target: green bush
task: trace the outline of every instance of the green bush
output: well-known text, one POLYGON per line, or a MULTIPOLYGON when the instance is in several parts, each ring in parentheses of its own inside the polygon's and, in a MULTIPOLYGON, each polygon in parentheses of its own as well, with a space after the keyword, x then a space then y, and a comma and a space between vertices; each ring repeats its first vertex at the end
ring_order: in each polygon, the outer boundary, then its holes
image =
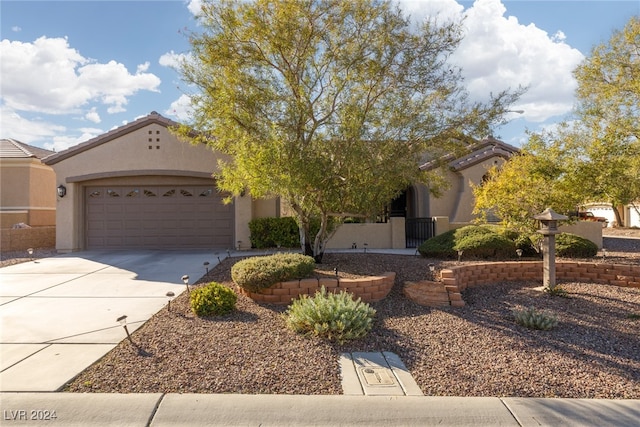
POLYGON ((279 247, 290 248, 300 246, 299 229, 295 219, 291 217, 283 217, 281 218, 261 218, 255 219, 249 222, 250 235, 250 239, 252 247, 260 249, 266 248, 279 247))
POLYGON ((248 291, 253 292, 269 287, 276 283, 294 279, 300 279, 311 276, 315 268, 315 262, 313 258, 305 255, 292 253, 279 253, 273 255, 248 258, 240 261, 233 265, 231 272, 233 281, 239 286, 248 291))
POLYGON ((589 240, 570 233, 561 233, 556 236, 556 255, 560 257, 575 258, 585 258, 594 257, 598 251, 597 245, 589 240))
POLYGON ((481 226, 467 226, 456 230, 455 237, 455 244, 453 248, 456 252, 463 251, 465 257, 478 258, 488 258, 492 257, 503 258, 512 258, 515 253, 515 243, 494 230, 481 226))
POLYGON ((212 282, 207 285, 194 289, 190 295, 190 302, 192 310, 197 316, 203 316, 222 315, 234 310, 237 299, 237 296, 233 290, 221 284, 212 282))
POLYGON ((553 314, 537 310, 533 307, 521 310, 513 310, 513 314, 515 318, 516 323, 531 329, 544 330, 548 330, 557 326, 558 322, 557 317, 553 314))
POLYGON ((449 230, 449 231, 431 238, 422 243, 418 248, 418 250, 422 256, 432 258, 439 258, 443 259, 450 258, 457 258, 457 253, 453 248, 455 244, 455 230, 449 230))
POLYGON ((459 251, 463 251, 464 258, 517 258, 516 249, 523 249, 523 257, 537 256, 537 253, 530 238, 515 231, 492 225, 471 225, 452 230, 427 240, 417 249, 423 256, 434 258, 456 258, 459 251))
POLYGON ((376 311, 366 303, 361 302, 360 298, 354 300, 352 295, 344 291, 336 294, 328 293, 323 286, 313 297, 305 295, 293 302, 284 314, 287 326, 296 332, 311 336, 317 336, 328 340, 342 343, 346 341, 363 337, 369 332, 373 325, 373 321, 376 311))
MULTIPOLYGON (((296 221, 293 217, 283 217, 279 218, 261 218, 255 219, 249 222, 250 236, 251 247, 260 249, 277 247, 288 248, 300 247, 300 241, 299 228, 296 221)), ((312 219, 310 227, 310 233, 312 237, 319 231, 320 225, 319 219, 312 219)))

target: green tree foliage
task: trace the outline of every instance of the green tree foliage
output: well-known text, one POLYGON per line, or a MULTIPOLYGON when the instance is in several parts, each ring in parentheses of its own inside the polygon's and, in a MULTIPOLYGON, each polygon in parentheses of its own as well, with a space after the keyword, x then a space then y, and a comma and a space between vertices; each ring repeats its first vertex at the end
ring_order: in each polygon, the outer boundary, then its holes
POLYGON ((479 215, 479 219, 483 221, 490 215, 498 216, 506 228, 517 230, 525 233, 534 231, 537 227, 533 216, 550 207, 559 212, 571 212, 584 200, 583 194, 572 190, 567 174, 568 154, 563 148, 563 144, 556 140, 549 141, 550 135, 532 135, 528 143, 523 146, 520 154, 513 157, 500 168, 493 168, 489 170, 483 183, 473 187, 475 202, 474 213, 479 215))
POLYGON ((588 202, 609 202, 614 208, 617 222, 622 223, 618 207, 640 200, 640 19, 633 16, 623 30, 614 32, 609 42, 595 47, 588 58, 574 71, 578 84, 575 120, 561 124, 552 132, 530 135, 529 142, 522 148, 522 155, 514 157, 500 170, 494 169, 489 172, 487 181, 481 186, 474 188, 476 199, 475 213, 485 217, 489 214, 495 214, 509 226, 524 229, 533 227, 532 216, 548 207, 567 213, 588 202))
MULTIPOLYGON (((595 47, 588 58, 575 70, 574 74, 579 84, 577 92, 578 103, 576 113, 579 119, 575 132, 578 136, 568 141, 568 148, 579 154, 575 177, 586 177, 591 184, 592 190, 589 198, 593 201, 609 201, 614 208, 640 200, 640 16, 633 16, 621 31, 615 31, 607 44, 602 44, 595 47)), ((621 216, 616 208, 616 219, 620 224, 621 216)))
POLYGON ((248 190, 254 198, 281 197, 295 212, 305 253, 321 260, 324 245, 332 233, 332 220, 354 215, 373 215, 413 182, 435 183, 437 172, 420 171, 417 164, 465 147, 468 135, 485 135, 491 125, 501 122, 507 108, 522 91, 498 93, 485 103, 470 102, 463 87, 460 70, 446 62, 463 37, 458 23, 441 23, 432 18, 416 28, 391 1, 383 0, 210 0, 203 3, 199 21, 203 32, 191 36, 193 57, 183 64, 183 78, 200 91, 192 97, 193 118, 181 132, 197 143, 205 143, 229 156, 219 164, 218 182, 221 189, 236 195, 248 190), (320 218, 320 229, 314 237, 309 232, 312 218, 320 218))

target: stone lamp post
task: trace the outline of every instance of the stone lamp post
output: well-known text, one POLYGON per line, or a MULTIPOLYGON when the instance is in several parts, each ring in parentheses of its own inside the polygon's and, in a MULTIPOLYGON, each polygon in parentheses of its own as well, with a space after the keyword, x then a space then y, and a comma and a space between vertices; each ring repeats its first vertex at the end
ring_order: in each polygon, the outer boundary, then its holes
POLYGON ((556 281, 555 256, 555 235, 560 233, 557 225, 558 221, 568 220, 568 217, 557 213, 550 208, 548 208, 543 212, 533 217, 541 222, 541 229, 537 231, 544 236, 542 248, 543 254, 543 285, 547 287, 551 290, 555 289, 556 281))

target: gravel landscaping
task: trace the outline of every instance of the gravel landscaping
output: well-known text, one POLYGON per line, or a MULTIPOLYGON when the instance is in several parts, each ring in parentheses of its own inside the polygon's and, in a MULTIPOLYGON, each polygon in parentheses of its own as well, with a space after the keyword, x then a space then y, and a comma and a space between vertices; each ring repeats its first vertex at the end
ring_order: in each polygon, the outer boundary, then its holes
MULTIPOLYGON (((496 396, 640 399, 640 289, 588 283, 560 283, 569 293, 569 298, 552 297, 538 289, 540 282, 496 283, 464 291, 465 307, 439 309, 419 306, 402 295, 402 283, 429 278, 428 263, 435 263, 438 270, 458 263, 410 256, 354 253, 350 254, 326 254, 322 269, 327 273, 337 267, 341 275, 378 274, 387 271, 397 272, 396 284, 387 299, 371 305, 377 310, 375 327, 364 339, 340 345, 300 336, 286 329, 282 317, 286 307, 258 304, 239 294, 235 312, 221 317, 199 318, 191 313, 186 292, 171 302, 171 312, 164 308, 133 334, 134 346, 127 339, 70 383, 66 392, 173 392, 269 394, 341 394, 338 360, 339 353, 353 351, 390 351, 399 355, 425 395, 450 396, 496 396), (530 306, 551 311, 559 317, 559 326, 549 331, 530 330, 514 323, 512 309, 530 306)), ((640 265, 640 239, 605 238, 606 258, 599 257, 585 261, 640 265)), ((232 287, 230 268, 239 258, 225 259, 197 284, 217 281, 232 287)), ((3 253, 2 266, 24 261, 23 254, 17 252, 15 257, 3 253)), ((53 254, 41 249, 36 255, 49 256, 53 254)))
MULTIPOLYGON (((569 293, 569 298, 552 297, 538 289, 539 282, 496 283, 467 290, 464 294, 466 307, 438 309, 419 306, 402 296, 402 282, 424 279, 428 274, 428 263, 435 262, 438 270, 454 263, 409 256, 354 253, 325 255, 323 270, 332 271, 336 267, 345 274, 378 274, 388 270, 397 272, 396 284, 387 299, 371 305, 377 310, 375 326, 365 338, 340 345, 300 336, 286 329, 282 317, 286 307, 260 305, 239 294, 236 312, 213 318, 199 318, 191 313, 186 293, 171 302, 171 312, 164 309, 133 334, 134 346, 126 340, 70 383, 66 390, 72 392, 170 392, 272 394, 341 394, 338 357, 342 351, 391 351, 400 356, 425 395, 452 396, 501 396, 591 398, 640 398, 640 289, 585 283, 560 283, 569 293), (560 324, 551 331, 530 330, 514 323, 512 309, 531 306, 555 312, 560 324)), ((607 259, 596 258, 588 261, 640 264, 640 239, 607 239, 607 259)), ((225 260, 197 283, 217 281, 232 287, 230 268, 239 258, 225 260)))

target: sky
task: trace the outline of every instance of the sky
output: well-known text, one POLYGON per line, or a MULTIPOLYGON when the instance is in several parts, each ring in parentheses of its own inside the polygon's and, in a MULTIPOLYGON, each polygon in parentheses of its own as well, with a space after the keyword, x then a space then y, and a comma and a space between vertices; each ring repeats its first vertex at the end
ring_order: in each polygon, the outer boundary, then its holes
MULTIPOLYGON (((189 54, 188 34, 201 31, 194 16, 201 0, 96 1, 90 0, 62 1, 0 0, 0 138, 10 138, 35 146, 60 151, 107 132, 155 111, 175 121, 188 121, 189 94, 194 91, 182 81, 177 66, 181 57, 189 54)), ((464 19, 465 37, 451 60, 462 68, 466 86, 473 100, 486 100, 490 94, 523 86, 530 88, 511 108, 510 123, 494 130, 493 135, 517 147, 526 141, 526 132, 543 130, 570 116, 577 84, 571 73, 597 44, 607 43, 614 30, 621 30, 632 16, 640 16, 640 2, 636 0, 475 0, 393 0, 416 21, 436 12, 443 19, 464 19)))

